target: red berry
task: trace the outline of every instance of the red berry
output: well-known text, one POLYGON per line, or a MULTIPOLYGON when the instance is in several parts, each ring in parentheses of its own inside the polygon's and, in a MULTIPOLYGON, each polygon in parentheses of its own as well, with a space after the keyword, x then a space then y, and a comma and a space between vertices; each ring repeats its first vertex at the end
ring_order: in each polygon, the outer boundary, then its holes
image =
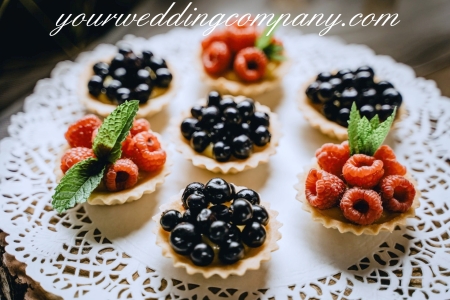
POLYGON ((414 187, 412 183, 405 178, 401 176, 395 175, 389 175, 382 180, 380 184, 380 191, 384 206, 389 210, 395 212, 404 212, 408 210, 411 206, 415 197, 416 192, 414 187))
POLYGON ((132 160, 136 163, 140 170, 149 172, 157 170, 161 168, 164 164, 166 160, 166 152, 162 150, 159 142, 156 136, 149 132, 142 132, 133 137, 132 148, 133 149, 132 160))
POLYGON ((131 136, 131 134, 128 134, 124 141, 122 143, 122 158, 124 157, 131 158, 133 154, 133 140, 131 136))
POLYGON ((71 125, 69 127, 65 134, 65 138, 71 147, 83 147, 92 148, 92 132, 96 129, 101 126, 102 122, 97 116, 91 114, 87 115, 71 125))
POLYGON ((235 58, 233 67, 236 73, 242 80, 250 82, 257 81, 261 79, 265 74, 268 61, 264 53, 260 50, 256 48, 252 47, 248 47, 243 49, 238 52, 235 58))
POLYGON ((213 42, 222 42, 228 45, 228 32, 225 30, 216 30, 208 35, 205 39, 203 39, 201 43, 202 47, 203 50, 207 49, 213 42))
POLYGON ((342 169, 344 165, 350 157, 350 152, 347 140, 341 144, 337 144, 327 143, 317 150, 315 154, 319 165, 321 169, 327 172, 337 176, 342 176, 342 169))
POLYGON ((306 197, 309 203, 314 207, 321 209, 327 209, 332 207, 338 204, 340 198, 345 191, 346 187, 343 181, 336 176, 321 170, 311 169, 306 179, 305 186, 305 191, 306 197))
POLYGON ((378 160, 373 157, 362 154, 357 154, 350 157, 344 165, 343 169, 343 175, 347 183, 352 186, 357 186, 363 188, 371 188, 377 185, 384 173, 383 166, 383 162, 380 160, 378 160))
POLYGON ((107 170, 104 179, 107 190, 114 192, 126 189, 133 187, 137 183, 138 179, 138 168, 132 160, 126 158, 124 159, 118 159, 115 163, 110 165, 107 170))
POLYGON ((367 190, 359 188, 352 188, 347 190, 343 196, 340 203, 340 208, 345 218, 357 224, 362 225, 369 225, 373 223, 381 217, 383 210, 381 198, 378 193, 372 190, 367 190))
POLYGON ((254 47, 258 34, 257 27, 250 25, 252 21, 248 21, 243 25, 238 25, 238 22, 235 23, 227 28, 229 45, 232 52, 236 53, 245 48, 250 47, 254 47))
POLYGON ((230 50, 227 45, 223 42, 213 42, 208 48, 203 51, 202 58, 203 65, 206 72, 211 75, 219 75, 228 69, 230 65, 231 61, 231 54, 230 50))
POLYGON ((72 148, 66 151, 64 155, 62 156, 61 161, 60 167, 63 173, 65 173, 74 165, 81 161, 91 157, 95 157, 95 156, 92 149, 91 148, 81 147, 75 147, 77 148, 72 148))
POLYGON ((406 174, 406 168, 397 161, 396 156, 394 152, 390 147, 386 145, 383 145, 375 152, 374 157, 379 160, 383 161, 384 167, 383 165, 384 171, 384 176, 395 175, 400 175, 402 176, 406 174))
POLYGON ((141 118, 136 120, 133 122, 133 125, 130 131, 131 135, 134 136, 139 133, 145 131, 149 131, 150 129, 150 123, 145 119, 141 118))

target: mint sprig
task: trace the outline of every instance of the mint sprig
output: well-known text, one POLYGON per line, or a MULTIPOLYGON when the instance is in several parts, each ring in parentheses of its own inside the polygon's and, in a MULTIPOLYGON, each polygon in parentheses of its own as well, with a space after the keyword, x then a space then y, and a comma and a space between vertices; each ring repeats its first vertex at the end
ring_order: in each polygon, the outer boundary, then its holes
POLYGON ((263 51, 270 61, 283 61, 287 58, 282 55, 284 50, 284 46, 272 43, 272 38, 274 34, 276 28, 279 24, 279 18, 282 16, 279 16, 276 21, 275 21, 262 32, 260 36, 256 39, 255 43, 255 47, 263 51))
POLYGON ((100 127, 93 143, 93 152, 97 158, 89 158, 79 162, 69 169, 56 188, 52 200, 52 206, 59 213, 63 212, 79 203, 85 203, 90 195, 100 183, 103 177, 107 165, 114 162, 121 157, 121 145, 130 131, 134 119, 139 107, 139 101, 133 100, 120 105, 106 118, 100 127))
POLYGON ((383 122, 381 124, 378 115, 377 115, 369 121, 366 117, 361 118, 361 117, 354 102, 351 108, 350 117, 348 123, 348 140, 351 155, 358 154, 365 154, 371 156, 375 153, 382 144, 387 136, 395 118, 396 110, 396 107, 391 115, 383 122))

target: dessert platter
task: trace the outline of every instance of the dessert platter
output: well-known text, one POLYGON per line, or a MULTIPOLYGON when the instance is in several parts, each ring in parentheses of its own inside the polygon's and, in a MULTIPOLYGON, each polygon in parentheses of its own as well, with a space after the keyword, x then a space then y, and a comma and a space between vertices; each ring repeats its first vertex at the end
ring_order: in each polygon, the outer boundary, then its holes
MULTIPOLYGON (((24 111, 11 118, 10 137, 0 141, 0 229, 8 233, 6 251, 22 265, 18 277, 25 275, 51 299, 154 299, 158 298, 303 299, 357 299, 450 298, 448 257, 450 205, 446 202, 450 180, 449 145, 450 100, 441 96, 433 81, 417 78, 410 68, 384 56, 378 56, 366 47, 280 28, 276 34, 289 67, 276 85, 280 88, 257 95, 225 92, 205 81, 199 54, 203 39, 201 28, 192 30, 178 29, 148 39, 126 36, 119 46, 104 45, 83 54, 74 62, 60 62, 53 71, 51 78, 39 81, 33 94, 27 98, 24 111), (79 80, 88 65, 101 61, 98 55, 108 48, 114 55, 124 44, 129 45, 135 55, 149 49, 166 61, 177 89, 164 109, 142 120, 140 99, 113 100, 109 111, 103 114, 89 109, 79 95, 79 80), (360 77, 371 82, 376 100, 367 95, 354 101, 342 101, 348 94, 337 85, 338 71, 350 68, 357 94, 364 95, 355 86, 360 77), (323 120, 344 128, 345 136, 329 136, 314 128, 299 105, 307 105, 323 120), (312 102, 306 92, 319 73, 321 77, 316 91, 319 102, 312 102), (335 122, 343 108, 349 110, 347 128, 335 122), (329 120, 322 113, 325 105, 334 105, 340 110, 329 120), (246 163, 260 153, 265 155, 249 168, 246 163), (399 97, 383 82, 390 82, 402 101, 388 102, 399 97), (385 85, 385 90, 375 89, 374 84, 385 85), (195 163, 198 158, 208 163, 195 163)), ((108 90, 104 84, 98 95, 106 97, 108 90)), ((107 68, 102 64, 95 67, 98 72, 107 68)))

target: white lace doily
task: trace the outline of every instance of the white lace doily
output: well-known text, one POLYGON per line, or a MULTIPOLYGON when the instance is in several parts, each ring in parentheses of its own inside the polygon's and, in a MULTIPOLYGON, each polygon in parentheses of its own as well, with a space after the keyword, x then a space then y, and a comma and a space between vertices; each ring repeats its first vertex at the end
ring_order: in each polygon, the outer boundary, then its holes
MULTIPOLYGON (((283 83, 284 88, 256 99, 279 114, 284 133, 277 153, 268 164, 240 174, 223 176, 229 181, 255 189, 280 213, 282 238, 279 242, 280 249, 257 271, 250 271, 242 277, 204 279, 200 276, 188 276, 183 269, 174 269, 171 260, 162 257, 160 248, 155 245, 151 217, 158 211, 158 207, 192 180, 206 182, 215 174, 195 167, 175 153, 172 173, 156 192, 137 202, 113 207, 81 205, 61 216, 51 209, 50 202, 55 183, 53 160, 64 140, 63 134, 67 125, 85 113, 75 96, 76 77, 90 54, 85 52, 76 62, 60 62, 52 72, 52 78, 39 81, 33 94, 27 99, 24 112, 12 117, 10 136, 0 142, 0 228, 8 233, 6 251, 27 265, 26 272, 46 290, 67 299, 85 299, 202 298, 269 299, 321 298, 326 299, 400 299, 410 297, 416 299, 449 299, 450 253, 450 213, 449 209, 450 159, 450 101, 442 97, 434 82, 417 78, 409 67, 396 63, 390 57, 376 56, 367 46, 347 45, 335 39, 301 35, 293 31, 280 32, 290 57, 295 59, 283 83), (390 136, 388 143, 393 146, 399 159, 406 165, 417 180, 423 196, 415 219, 410 219, 407 226, 376 236, 357 236, 328 229, 312 221, 310 216, 295 199, 296 175, 308 164, 316 149, 325 142, 332 141, 308 126, 298 110, 296 100, 298 89, 307 80, 319 72, 347 67, 354 68, 364 63, 373 66, 378 76, 392 82, 404 96, 409 115, 390 136)), ((146 46, 165 57, 180 70, 182 87, 167 109, 150 118, 152 129, 163 134, 163 138, 169 140, 166 130, 171 116, 176 116, 209 91, 199 79, 192 58, 201 36, 200 30, 175 29, 168 34, 156 36, 148 40, 128 36, 124 39, 138 48, 146 46)), ((93 51, 99 53, 103 45, 93 51)))

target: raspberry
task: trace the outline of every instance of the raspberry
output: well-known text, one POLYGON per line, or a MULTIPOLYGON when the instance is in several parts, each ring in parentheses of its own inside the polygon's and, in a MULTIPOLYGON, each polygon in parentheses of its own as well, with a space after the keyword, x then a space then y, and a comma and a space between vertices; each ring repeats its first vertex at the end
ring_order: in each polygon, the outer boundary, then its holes
POLYGON ((396 156, 394 152, 390 147, 386 145, 382 145, 375 153, 374 156, 375 158, 383 161, 384 167, 384 176, 395 175, 400 175, 402 176, 406 174, 406 168, 402 165, 396 160, 396 156))
POLYGON ((372 190, 367 190, 359 188, 352 188, 347 190, 343 196, 340 203, 340 208, 345 218, 357 224, 362 225, 370 225, 381 217, 383 210, 381 198, 378 193, 372 190))
POLYGON ((81 161, 91 157, 95 157, 95 156, 92 149, 91 148, 81 147, 75 147, 77 148, 72 148, 66 151, 64 155, 62 156, 61 161, 60 167, 63 173, 66 173, 72 166, 81 161))
POLYGON ((133 140, 131 136, 131 134, 128 134, 124 141, 122 143, 122 157, 126 157, 131 158, 133 154, 133 140))
POLYGON ((139 133, 145 131, 149 131, 150 129, 150 124, 146 119, 140 118, 142 119, 138 119, 133 122, 133 125, 130 131, 130 133, 133 137, 134 136, 139 133))
POLYGON ((213 75, 219 75, 228 69, 230 65, 231 61, 231 54, 230 50, 227 45, 223 42, 213 42, 207 49, 203 51, 202 60, 205 70, 208 74, 213 75))
POLYGON ((237 22, 227 28, 228 36, 229 46, 232 52, 236 53, 245 48, 255 46, 255 42, 258 36, 257 27, 250 25, 252 21, 248 21, 243 26, 238 25, 237 22))
POLYGON ((415 197, 416 192, 414 187, 412 183, 405 178, 401 176, 395 175, 389 175, 382 180, 380 184, 381 195, 383 202, 384 206, 389 210, 395 212, 404 212, 408 210, 411 206, 415 197))
POLYGON ((306 179, 305 186, 305 191, 306 197, 309 203, 313 206, 319 209, 327 209, 332 207, 338 204, 340 198, 345 191, 346 187, 343 181, 336 176, 321 170, 311 169, 306 179))
POLYGON ((104 179, 107 190, 114 192, 126 189, 133 187, 137 183, 138 179, 138 168, 132 160, 126 158, 124 159, 118 159, 115 163, 110 165, 107 170, 104 179))
POLYGON ((342 169, 344 165, 350 157, 350 152, 347 140, 341 144, 337 144, 327 143, 317 150, 315 154, 319 165, 321 169, 327 172, 337 176, 342 176, 342 169))
POLYGON ((202 40, 201 45, 203 50, 207 49, 213 42, 222 42, 228 45, 228 32, 225 30, 218 30, 210 34, 204 39, 202 40))
POLYGON ((162 150, 159 142, 156 136, 149 132, 142 132, 133 137, 132 148, 133 149, 132 160, 136 163, 140 170, 149 172, 157 170, 161 168, 164 164, 166 160, 166 152, 162 150))
POLYGON ((67 141, 71 147, 83 147, 92 148, 91 136, 92 138, 92 132, 99 127, 102 123, 100 119, 96 116, 91 114, 87 115, 71 125, 69 127, 66 133, 65 132, 65 137, 67 141))
POLYGON ((362 154, 356 154, 349 158, 342 169, 344 177, 348 185, 357 186, 363 188, 369 188, 373 187, 378 184, 384 173, 383 166, 383 162, 380 160, 378 160, 373 157, 362 154))
POLYGON ((256 48, 252 47, 248 47, 243 49, 238 52, 235 58, 233 67, 237 75, 243 80, 251 82, 259 80, 264 76, 268 62, 266 57, 264 53, 260 50, 256 48))

